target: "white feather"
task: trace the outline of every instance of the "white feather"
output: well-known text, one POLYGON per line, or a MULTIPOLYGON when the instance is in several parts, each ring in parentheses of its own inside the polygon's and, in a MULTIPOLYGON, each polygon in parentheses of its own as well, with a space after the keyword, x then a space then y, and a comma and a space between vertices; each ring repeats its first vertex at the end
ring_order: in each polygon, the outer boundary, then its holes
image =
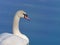
POLYGON ((13 34, 8 33, 4 33, 0 34, 0 45, 26 45, 30 42, 29 41, 28 37, 20 32, 19 27, 19 21, 21 17, 24 17, 23 13, 27 14, 25 13, 27 12, 21 11, 20 10, 18 11, 17 12, 14 18, 13 27, 13 34))

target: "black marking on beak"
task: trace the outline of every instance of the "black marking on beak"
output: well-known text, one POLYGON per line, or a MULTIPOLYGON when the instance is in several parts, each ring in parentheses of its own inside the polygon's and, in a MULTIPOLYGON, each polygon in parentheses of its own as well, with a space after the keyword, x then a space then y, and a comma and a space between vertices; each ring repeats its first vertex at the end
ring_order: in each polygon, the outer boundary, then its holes
POLYGON ((25 19, 25 17, 29 17, 28 16, 27 14, 23 14, 25 19))
POLYGON ((25 19, 29 21, 30 21, 30 19, 27 14, 23 14, 25 19))

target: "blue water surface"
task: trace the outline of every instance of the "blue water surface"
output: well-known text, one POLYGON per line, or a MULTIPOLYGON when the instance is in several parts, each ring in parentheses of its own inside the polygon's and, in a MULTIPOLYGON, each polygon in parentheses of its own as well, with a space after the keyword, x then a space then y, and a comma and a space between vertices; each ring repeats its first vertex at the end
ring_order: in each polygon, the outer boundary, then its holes
POLYGON ((30 41, 30 45, 60 45, 60 0, 0 0, 0 34, 5 32, 12 33, 12 29, 13 19, 15 14, 17 10, 22 10, 26 11, 29 16, 31 19, 31 21, 30 22, 24 19, 21 19, 20 26, 20 28, 21 32, 25 34, 29 37, 30 41))

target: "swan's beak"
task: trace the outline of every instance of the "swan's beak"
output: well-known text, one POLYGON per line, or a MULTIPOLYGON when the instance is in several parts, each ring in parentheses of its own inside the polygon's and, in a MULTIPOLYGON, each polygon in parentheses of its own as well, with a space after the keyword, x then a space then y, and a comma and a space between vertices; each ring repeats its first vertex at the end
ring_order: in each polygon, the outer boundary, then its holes
POLYGON ((27 14, 24 14, 24 18, 29 21, 30 21, 30 19, 27 14))

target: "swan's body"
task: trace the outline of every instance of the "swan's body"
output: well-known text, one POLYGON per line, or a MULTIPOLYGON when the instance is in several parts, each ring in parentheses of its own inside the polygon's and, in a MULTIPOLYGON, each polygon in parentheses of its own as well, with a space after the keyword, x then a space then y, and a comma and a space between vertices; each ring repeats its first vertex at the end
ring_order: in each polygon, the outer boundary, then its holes
POLYGON ((7 33, 0 34, 0 45, 25 45, 29 44, 29 40, 27 36, 23 34, 19 31, 19 21, 21 17, 23 17, 27 19, 29 19, 26 14, 26 12, 22 11, 18 11, 15 16, 14 18, 13 27, 13 34, 7 33))

